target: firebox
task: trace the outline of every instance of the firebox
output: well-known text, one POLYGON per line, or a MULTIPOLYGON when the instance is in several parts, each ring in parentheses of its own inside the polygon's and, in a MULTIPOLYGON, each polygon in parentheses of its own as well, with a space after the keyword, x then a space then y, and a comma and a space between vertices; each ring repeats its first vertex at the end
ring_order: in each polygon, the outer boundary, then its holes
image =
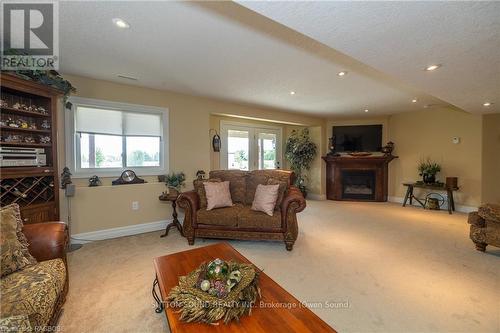
POLYGON ((375 183, 376 179, 375 170, 342 170, 342 199, 369 200, 375 200, 375 183))

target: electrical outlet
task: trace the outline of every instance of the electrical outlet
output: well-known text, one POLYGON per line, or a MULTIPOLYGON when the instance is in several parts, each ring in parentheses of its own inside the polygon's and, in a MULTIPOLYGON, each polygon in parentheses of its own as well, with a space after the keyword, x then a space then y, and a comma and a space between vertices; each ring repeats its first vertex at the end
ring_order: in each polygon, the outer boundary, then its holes
POLYGON ((139 210, 139 202, 137 201, 133 201, 132 204, 132 210, 139 210))

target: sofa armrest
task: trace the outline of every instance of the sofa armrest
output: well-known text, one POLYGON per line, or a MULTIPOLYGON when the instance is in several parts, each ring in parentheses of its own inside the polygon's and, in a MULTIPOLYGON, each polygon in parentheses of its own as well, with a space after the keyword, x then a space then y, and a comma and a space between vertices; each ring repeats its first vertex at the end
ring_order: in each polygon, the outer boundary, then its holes
POLYGON ((38 261, 42 261, 59 258, 63 259, 66 263, 66 250, 69 238, 67 225, 63 222, 42 222, 44 223, 26 224, 23 227, 23 231, 29 243, 29 251, 38 261))
POLYGON ((306 202, 301 191, 295 186, 290 186, 287 196, 283 200, 281 205, 282 227, 284 230, 284 239, 286 246, 287 250, 291 251, 294 243, 298 236, 297 213, 303 211, 306 206, 306 202))
POLYGON ((294 186, 290 186, 287 195, 283 200, 282 204, 281 205, 281 210, 283 214, 286 214, 289 209, 293 208, 294 212, 296 213, 300 212, 304 210, 306 206, 306 202, 302 193, 298 188, 294 186))
POLYGON ((184 209, 185 215, 183 225, 183 232, 184 236, 188 239, 188 242, 191 246, 194 242, 194 229, 197 223, 196 217, 196 213, 199 208, 200 203, 199 197, 196 191, 190 191, 181 193, 177 199, 177 203, 180 208, 184 209))
POLYGON ((479 207, 478 212, 479 216, 484 219, 488 222, 492 222, 500 224, 500 205, 492 204, 484 204, 479 207))

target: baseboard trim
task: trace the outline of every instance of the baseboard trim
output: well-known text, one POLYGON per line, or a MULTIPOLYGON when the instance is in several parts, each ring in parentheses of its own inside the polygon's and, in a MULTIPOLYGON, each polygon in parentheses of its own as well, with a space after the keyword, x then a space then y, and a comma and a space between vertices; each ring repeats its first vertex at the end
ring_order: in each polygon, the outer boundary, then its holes
POLYGON ((326 200, 326 195, 317 194, 313 193, 308 193, 307 195, 307 199, 316 200, 326 200))
MULTIPOLYGON (((478 209, 478 208, 473 206, 457 205, 455 205, 455 207, 456 211, 464 213, 468 213, 479 210, 478 209)), ((389 196, 388 199, 389 202, 398 203, 402 204, 404 202, 404 198, 403 197, 389 196)), ((412 205, 417 207, 421 207, 419 203, 414 201, 412 205)), ((447 209, 447 204, 445 203, 442 208, 443 209, 447 209)))
POLYGON ((71 236, 71 242, 74 244, 83 244, 95 241, 115 238, 134 235, 150 232, 161 230, 165 229, 166 225, 173 220, 163 220, 159 221, 134 225, 107 229, 83 233, 75 234, 71 236))

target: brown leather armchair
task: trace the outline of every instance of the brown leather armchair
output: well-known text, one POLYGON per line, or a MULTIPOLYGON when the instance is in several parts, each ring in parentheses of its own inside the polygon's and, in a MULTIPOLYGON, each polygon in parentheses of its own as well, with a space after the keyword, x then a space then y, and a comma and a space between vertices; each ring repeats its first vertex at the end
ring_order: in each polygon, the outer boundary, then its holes
POLYGON ((61 313, 62 307, 65 301, 69 285, 66 251, 68 245, 69 237, 67 225, 63 222, 42 222, 44 223, 25 224, 22 230, 28 241, 29 245, 29 251, 35 258, 38 262, 59 258, 63 260, 66 267, 66 278, 64 287, 62 292, 59 296, 54 307, 50 321, 47 326, 55 326, 61 313))
POLYGON ((196 237, 201 238, 212 238, 254 240, 280 240, 285 242, 286 249, 291 251, 298 235, 297 214, 305 209, 306 202, 300 190, 294 186, 290 185, 293 181, 294 176, 292 172, 281 170, 259 170, 248 172, 236 170, 219 170, 210 172, 210 178, 214 177, 230 181, 232 199, 235 205, 227 208, 220 208, 208 211, 201 207, 199 194, 195 191, 182 192, 177 200, 178 205, 185 210, 185 217, 183 225, 184 236, 188 239, 188 244, 193 245, 196 237), (288 187, 280 207, 274 213, 271 219, 264 213, 249 210, 253 199, 253 193, 249 195, 249 188, 255 189, 258 183, 265 184, 271 178, 286 181, 288 187), (240 202, 235 198, 242 194, 245 199, 240 202))

